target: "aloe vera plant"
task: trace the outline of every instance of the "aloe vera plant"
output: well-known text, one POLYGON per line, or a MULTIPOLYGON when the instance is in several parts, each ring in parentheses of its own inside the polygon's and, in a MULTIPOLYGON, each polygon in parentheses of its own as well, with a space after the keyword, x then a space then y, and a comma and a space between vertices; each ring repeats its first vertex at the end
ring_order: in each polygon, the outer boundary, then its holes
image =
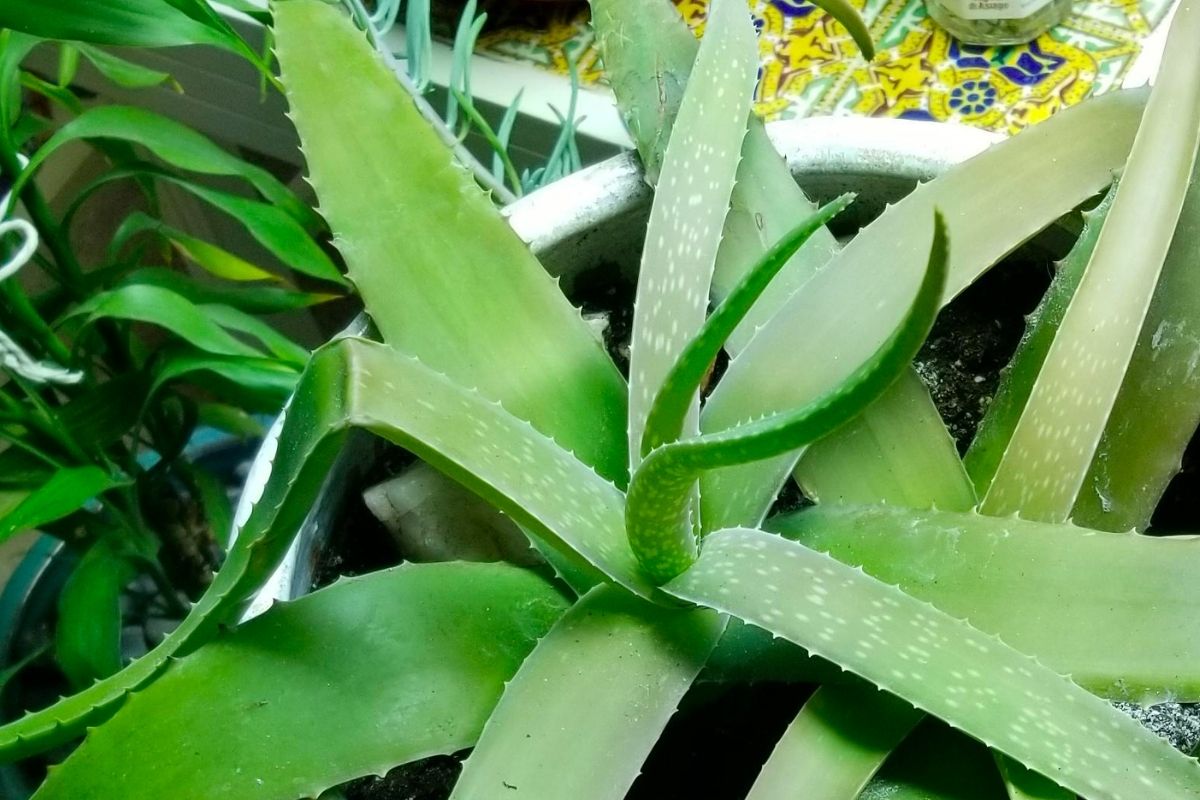
MULTIPOLYGON (((1200 91, 1185 80, 1158 84, 1139 128, 1143 97, 1119 93, 1072 110, 922 187, 839 250, 823 226, 853 201, 845 196, 815 211, 796 193, 785 207, 806 210, 767 241, 745 227, 761 198, 737 185, 778 183, 781 166, 749 112, 755 65, 752 22, 739 0, 716 0, 694 61, 677 38, 656 68, 659 84, 682 91, 670 110, 655 92, 631 94, 652 178, 659 180, 639 285, 629 386, 554 283, 434 135, 362 35, 335 7, 315 0, 279 0, 272 10, 283 80, 321 206, 383 342, 341 339, 314 355, 268 447, 270 475, 244 518, 226 564, 183 626, 155 652, 83 693, 0 729, 0 756, 11 758, 90 731, 77 751, 51 773, 37 797, 311 797, 352 777, 472 746, 452 798, 625 798, 676 707, 699 680, 748 681, 772 666, 823 685, 787 729, 749 795, 756 800, 789 797, 853 798, 911 730, 915 741, 897 759, 928 757, 926 711, 996 752, 998 767, 968 780, 1006 780, 1011 797, 1188 798, 1200 797, 1200 766, 1106 702, 1200 697, 1194 630, 1196 539, 1094 531, 1065 521, 1101 460, 1108 499, 1144 526, 1146 502, 1124 437, 1135 410, 1120 397, 1156 402, 1149 382, 1127 383, 1153 363, 1163 336, 1139 334, 1143 319, 1182 330, 1200 322, 1200 307, 1158 293, 1187 283, 1185 262, 1196 250, 1194 172, 1200 91), (334 586, 225 632, 288 546, 348 431, 358 426, 400 445, 513 518, 546 556, 558 577, 501 565, 413 564, 334 586), (1120 186, 1095 213, 1031 331, 983 428, 1003 457, 961 463, 909 365, 943 304, 1023 240, 1104 189, 1129 157, 1120 186), (1079 327, 1125 304, 1138 307, 1115 325, 1128 350, 1087 417, 1091 456, 1065 462, 1077 420, 1046 413, 1034 399, 1071 375, 1058 351, 1090 364, 1110 346, 1079 327), (1040 521, 990 515, 988 486, 1024 484, 1009 445, 1025 426, 1040 430, 1037 465, 1063 462, 1071 503, 1036 470, 1018 505, 1040 521), (1062 174, 999 231, 978 222, 993 202, 983 187, 1020 179, 1018 164, 1056 159, 1062 174), (1162 215, 1126 291, 1104 265, 1133 238, 1134 210, 1161 172, 1174 190, 1154 198, 1162 215), (783 479, 794 469, 818 506, 762 523, 783 479), (386 702, 339 702, 330 680, 371 681, 386 702), (721 348, 736 358, 703 405, 700 385, 721 348), (865 286, 865 269, 886 260, 888 279, 865 286), (1085 153, 1077 141, 1087 129, 1107 134, 1085 153), (396 164, 393 142, 406 141, 416 156, 396 164), (352 93, 339 80, 339 69, 355 75, 352 93), (792 290, 770 294, 776 275, 792 290)), ((617 0, 595 0, 611 70, 654 49, 617 0)), ((1196 412, 1166 387, 1171 411, 1158 424, 1155 465, 1177 460, 1196 412)), ((1174 20, 1164 68, 1192 74, 1200 11, 1185 2, 1174 20)), ((1184 369, 1195 349, 1161 349, 1165 369, 1184 369)))

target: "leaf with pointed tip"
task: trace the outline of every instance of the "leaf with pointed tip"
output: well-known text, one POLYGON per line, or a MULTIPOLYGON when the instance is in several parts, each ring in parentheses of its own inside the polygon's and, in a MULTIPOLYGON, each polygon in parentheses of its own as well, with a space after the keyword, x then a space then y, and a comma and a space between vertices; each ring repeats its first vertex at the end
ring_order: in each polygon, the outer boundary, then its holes
MULTIPOLYGON (((145 147, 157 157, 177 168, 206 175, 235 176, 247 181, 267 200, 289 214, 310 231, 318 231, 323 227, 318 216, 269 172, 227 152, 206 137, 187 126, 151 111, 133 106, 104 105, 91 108, 65 124, 43 145, 35 152, 17 184, 18 188, 34 174, 44 161, 66 144, 74 140, 98 138, 118 139, 145 147)), ((99 52, 89 48, 84 54, 99 52)))
MULTIPOLYGON (((706 35, 700 45, 689 86, 684 95, 663 162, 663 170, 652 204, 638 279, 630 354, 629 419, 629 448, 632 468, 648 453, 643 437, 647 416, 673 365, 705 322, 711 280, 757 78, 755 36, 748 12, 741 0, 713 0, 706 35)), ((684 417, 690 420, 688 435, 697 433, 698 396, 688 388, 678 427, 684 429, 684 417)))
MULTIPOLYGON (((944 299, 948 300, 1025 239, 1107 186, 1126 159, 1142 108, 1142 92, 1113 92, 1071 109, 996 146, 917 189, 858 234, 842 252, 792 297, 731 364, 700 415, 703 432, 719 431, 768 413, 801 405, 839 382, 872 352, 895 325, 913 277, 929 251, 928 223, 933 206, 954 211, 947 219, 954 250, 944 299), (996 198, 1018 194, 1035 182, 1043 187, 1018 206, 1007 207, 1005 226, 992 224, 996 198), (1050 185, 1039 179, 1046 163, 1055 163, 1057 178, 1050 185), (879 267, 879 252, 890 253, 892 260, 884 274, 879 267), (1085 136, 1096 146, 1082 149, 1077 143, 1085 136)), ((702 518, 709 529, 761 520, 798 456, 792 454, 772 461, 711 472, 702 478, 702 518)))
POLYGON ((216 323, 229 330, 238 332, 258 341, 271 356, 296 368, 302 368, 307 362, 310 356, 310 352, 262 320, 234 307, 222 305, 210 305, 204 307, 204 312, 216 323))
POLYGON ((710 535, 696 565, 662 588, 669 595, 739 617, 766 629, 844 667, 1078 793, 1121 800, 1184 800, 1200 793, 1200 765, 1104 701, 1034 660, 966 623, 830 557, 783 538, 752 529, 730 529, 710 535))
POLYGON ((198 239, 143 212, 136 211, 125 218, 118 227, 108 246, 108 259, 115 262, 130 240, 146 232, 150 232, 171 243, 178 252, 215 277, 237 282, 264 281, 279 281, 277 276, 211 243, 198 239))
POLYGON ((582 319, 485 195, 432 132, 394 76, 359 31, 334 7, 310 0, 293 0, 275 5, 277 51, 293 119, 300 134, 312 181, 354 282, 385 342, 505 405, 510 412, 529 421, 621 487, 627 482, 628 460, 625 447, 626 389, 623 379, 582 319), (354 92, 344 90, 347 75, 354 75, 354 92), (396 158, 396 142, 404 142, 405 158, 396 158))
POLYGON ((76 51, 84 57, 106 78, 114 84, 127 88, 147 88, 169 82, 179 88, 169 73, 149 68, 135 62, 123 58, 102 48, 77 41, 72 45, 76 51))
POLYGON ((247 483, 261 492, 234 522, 240 532, 215 580, 180 626, 158 647, 117 674, 55 704, 0 727, 0 760, 12 760, 70 740, 85 728, 109 717, 128 694, 153 680, 173 656, 185 654, 211 638, 276 567, 308 512, 308 501, 321 487, 350 427, 363 427, 405 448, 483 497, 553 546, 566 562, 598 582, 607 579, 645 598, 655 593, 639 570, 623 533, 623 493, 587 466, 493 402, 463 388, 413 358, 376 343, 344 338, 327 346, 313 356, 290 403, 276 421, 278 436, 268 435, 247 483))
POLYGON ((550 584, 530 573, 506 565, 448 563, 407 565, 344 581, 289 604, 278 606, 172 666, 155 684, 134 695, 113 720, 89 733, 83 745, 51 773, 35 798, 119 797, 134 800, 167 797, 314 797, 332 785, 434 754, 450 753, 474 744, 506 681, 567 605, 550 584), (369 691, 347 691, 347 687, 369 687, 369 691))
POLYGON ((829 554, 948 612, 1034 656, 1092 691, 1114 699, 1153 702, 1171 698, 1200 701, 1200 616, 1186 611, 1200 608, 1200 589, 1193 578, 1200 569, 1200 538, 1101 533, 1068 525, 989 517, 971 513, 935 512, 878 506, 840 509, 820 507, 774 519, 770 525, 788 537, 829 554))
POLYGON ((98 467, 90 466, 65 467, 58 470, 44 483, 23 499, 19 504, 0 519, 0 540, 60 519, 78 510, 88 501, 109 490, 127 483, 127 479, 113 475, 98 467))
POLYGON ((885 692, 855 685, 843 687, 820 686, 805 704, 778 742, 745 800, 793 800, 802 786, 805 800, 841 800, 858 797, 885 759, 924 716, 909 704, 885 692))
POLYGON ((690 494, 694 482, 708 470, 770 458, 815 440, 851 419, 883 393, 907 367, 925 339, 933 323, 945 282, 949 247, 941 214, 935 212, 933 242, 920 286, 900 324, 884 344, 839 385, 805 406, 776 414, 717 433, 665 445, 652 452, 635 472, 626 503, 626 528, 630 545, 644 572, 658 584, 679 574, 695 560, 697 545, 691 521, 690 494))
POLYGON ((282 406, 296 387, 300 374, 296 368, 273 359, 218 355, 181 349, 165 352, 154 363, 153 381, 145 396, 145 406, 168 383, 185 378, 194 378, 199 374, 216 376, 262 398, 265 405, 273 410, 282 406))
POLYGON ((1057 522, 1069 517, 1126 374, 1176 226, 1200 144, 1200 84, 1191 78, 1200 71, 1200 7, 1184 3, 1172 22, 1163 57, 1162 79, 1155 84, 1121 182, 1087 268, 1067 310, 980 508, 986 513, 1005 514, 1019 510, 1025 517, 1057 522))
POLYGON ((597 587, 570 609, 530 654, 504 692, 454 788, 450 800, 487 800, 501 795, 512 798, 577 798, 581 800, 623 800, 683 695, 690 686, 725 627, 725 618, 706 610, 669 608, 643 601, 611 587, 597 587))
POLYGON ((996 473, 1064 315, 1095 248, 1101 229, 1111 207, 1117 184, 1115 183, 1096 210, 1085 213, 1085 226, 1071 251, 1059 265, 1047 291, 1037 308, 1027 319, 1026 329, 1014 355, 1002 372, 999 385, 966 455, 964 461, 976 490, 981 496, 986 491, 996 473))
POLYGON ((647 415, 639 453, 643 458, 654 448, 679 439, 683 433, 686 418, 693 408, 705 375, 727 340, 791 256, 817 231, 852 202, 853 195, 843 195, 803 221, 780 241, 759 261, 701 326, 699 331, 683 346, 674 363, 663 379, 647 415))
POLYGON ((240 285, 232 286, 199 282, 188 276, 173 269, 161 267, 145 267, 134 270, 123 277, 118 285, 149 285, 172 291, 198 305, 226 305, 251 314, 270 314, 297 310, 339 299, 337 294, 299 291, 274 285, 240 285))
POLYGON ((1200 250, 1200 168, 1194 167, 1191 184, 1140 337, 1088 474, 1071 514, 1080 525, 1107 530, 1146 529, 1168 483, 1180 468, 1181 457, 1200 421, 1200 359, 1197 348, 1200 335, 1200 250))
POLYGON ((9 28, 46 39, 77 40, 102 44, 149 47, 208 44, 240 52, 244 46, 226 31, 195 20, 162 0, 41 0, 32 4, 20 2, 0 4, 0 27, 9 28))

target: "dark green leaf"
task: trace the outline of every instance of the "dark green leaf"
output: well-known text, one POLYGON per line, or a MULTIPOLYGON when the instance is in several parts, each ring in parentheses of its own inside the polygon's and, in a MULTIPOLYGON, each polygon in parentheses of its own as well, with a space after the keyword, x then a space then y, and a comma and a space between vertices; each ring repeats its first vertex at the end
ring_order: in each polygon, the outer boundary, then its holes
POLYGON ((201 423, 245 439, 261 437, 266 433, 264 426, 251 415, 241 408, 221 403, 198 403, 198 419, 201 423))
POLYGON ((189 478, 197 495, 210 531, 218 546, 224 550, 229 547, 233 526, 233 508, 224 482, 214 474, 196 465, 181 461, 179 463, 189 478))
POLYGON ((279 408, 295 388, 300 375, 296 369, 271 359, 252 358, 177 351, 166 354, 158 363, 154 375, 154 380, 147 395, 147 400, 168 383, 186 377, 196 378, 198 372, 218 376, 244 389, 270 398, 268 405, 275 409, 279 408))
POLYGON ((332 785, 432 754, 452 752, 473 745, 508 679, 566 606, 554 588, 533 574, 505 565, 448 563, 405 566, 346 581, 271 611, 175 665, 149 688, 133 696, 109 723, 91 733, 83 745, 50 776, 36 796, 40 800, 91 798, 314 797, 332 785))
POLYGON ((162 0, 40 0, 25 2, 19 1, 0 3, 0 27, 9 28, 46 39, 73 40, 102 44, 152 47, 197 44, 208 44, 240 52, 244 46, 226 30, 195 20, 162 0))
POLYGON ((276 358, 298 367, 303 367, 308 361, 310 354, 307 349, 297 344, 261 320, 232 307, 219 305, 209 305, 204 307, 204 313, 215 322, 227 329, 243 333, 256 339, 276 358))
POLYGON ((78 510, 88 501, 108 490, 126 483, 126 479, 114 476, 95 466, 63 468, 55 472, 48 481, 31 493, 16 508, 0 519, 0 541, 20 532, 33 529, 62 518, 78 510))
POLYGON ((116 376, 107 382, 99 384, 74 397, 58 411, 58 415, 74 440, 86 446, 106 447, 121 439, 137 422, 141 400, 146 390, 145 376, 136 370, 116 376))
POLYGON ((71 574, 59 598, 55 645, 56 660, 76 688, 84 687, 119 670, 122 664, 120 641, 122 624, 120 598, 122 590, 135 577, 137 570, 128 559, 117 553, 101 540, 89 548, 71 574))

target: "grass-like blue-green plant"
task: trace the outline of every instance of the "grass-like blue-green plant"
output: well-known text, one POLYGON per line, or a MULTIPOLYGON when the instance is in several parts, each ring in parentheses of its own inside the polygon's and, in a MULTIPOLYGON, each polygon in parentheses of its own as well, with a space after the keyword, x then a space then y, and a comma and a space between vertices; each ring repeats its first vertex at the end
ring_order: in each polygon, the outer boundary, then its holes
MULTIPOLYGON (((1200 766, 1106 702, 1199 699, 1194 538, 1103 532, 1105 513, 1145 523, 1151 507, 1133 464, 1153 464, 1157 491, 1195 426, 1195 403, 1148 375, 1185 371, 1196 351, 1163 338, 1199 323, 1200 306, 1162 292, 1183 291, 1200 215, 1192 169, 1200 132, 1200 91, 1186 79, 1160 81, 1142 115, 1144 96, 1118 93, 1071 110, 921 187, 840 248, 822 227, 852 200, 849 196, 816 210, 792 187, 781 207, 765 206, 761 188, 791 183, 749 111, 756 62, 752 22, 739 0, 715 0, 700 48, 679 38, 668 4, 594 0, 601 42, 656 190, 638 291, 629 386, 570 303, 423 119, 359 30, 320 0, 280 0, 272 10, 283 79, 321 208, 383 342, 341 339, 314 355, 267 448, 273 467, 212 587, 161 648, 80 694, 0 729, 0 754, 10 758, 68 740, 94 725, 79 749, 49 776, 38 797, 300 797, 422 757, 471 747, 453 798, 624 798, 681 699, 697 681, 781 676, 824 683, 786 730, 751 791, 751 798, 855 798, 893 750, 896 769, 953 770, 963 742, 919 721, 928 712, 996 753, 965 780, 978 797, 1003 778, 1011 797, 1198 798, 1200 766), (506 565, 414 564, 337 584, 228 632, 242 606, 286 550, 348 431, 358 426, 402 446, 515 519, 557 572, 555 580, 506 565), (1016 357, 980 440, 1001 453, 961 462, 909 365, 941 306, 1020 242, 1105 189, 1127 161, 1121 184, 1094 213, 1016 357), (819 504, 763 524, 770 503, 791 471, 819 504), (1081 395, 1075 371, 1102 362, 1107 378, 1099 403, 1081 395), (721 348, 736 357, 703 406, 698 386, 721 348), (1030 199, 997 225, 991 193, 1017 185, 1030 199), (989 514, 1000 486, 1016 486, 1016 517, 989 514), (370 686, 377 703, 343 695, 334 681, 370 686), (1132 423, 1164 394, 1171 402, 1154 424, 1132 423), (1152 460, 1127 443, 1129 427, 1146 433, 1152 460), (1110 262, 1133 249, 1139 258, 1116 280, 1110 262), (1069 415, 1035 400, 1043 394, 1072 398, 1069 415), (1155 227, 1143 231, 1136 209, 1154 208, 1155 227), (1087 486, 1103 488, 1103 507, 1088 506, 1087 486), (1044 173, 1030 194, 1029 169, 1044 173)), ((1165 57, 1166 75, 1194 75, 1200 12, 1186 2, 1175 18, 1165 57)))

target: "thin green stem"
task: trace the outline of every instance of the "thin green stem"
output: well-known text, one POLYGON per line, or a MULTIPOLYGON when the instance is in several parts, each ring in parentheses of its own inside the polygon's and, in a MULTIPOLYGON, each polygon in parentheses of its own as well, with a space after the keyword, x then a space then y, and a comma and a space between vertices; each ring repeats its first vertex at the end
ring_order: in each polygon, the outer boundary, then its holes
POLYGON ((488 122, 478 111, 470 99, 455 89, 454 94, 458 100, 460 108, 471 123, 478 129, 501 162, 506 176, 513 189, 513 193, 519 198, 522 194, 520 178, 506 148, 488 122))

